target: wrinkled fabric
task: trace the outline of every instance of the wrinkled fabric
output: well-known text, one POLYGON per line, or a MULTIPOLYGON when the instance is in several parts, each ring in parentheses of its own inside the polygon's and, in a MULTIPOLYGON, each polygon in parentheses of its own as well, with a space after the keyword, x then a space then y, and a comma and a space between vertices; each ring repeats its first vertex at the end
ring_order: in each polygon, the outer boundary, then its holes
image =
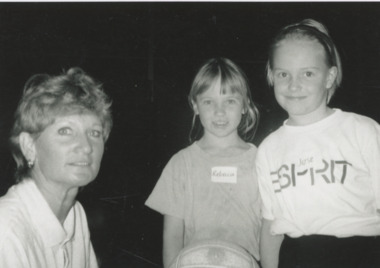
POLYGON ((71 209, 62 227, 32 179, 26 179, 9 189, 6 195, 0 198, 0 267, 9 268, 97 268, 98 266, 91 242, 86 216, 82 206, 77 201, 71 209))
POLYGON ((219 157, 211 156, 204 151, 195 143, 180 151, 172 157, 164 169, 153 191, 146 202, 147 206, 161 213, 183 219, 185 226, 185 236, 184 240, 185 246, 202 240, 217 239, 233 243, 244 248, 257 259, 259 259, 258 246, 261 217, 260 210, 261 205, 254 165, 256 153, 256 147, 252 145, 249 150, 239 155, 231 157, 219 157))
POLYGON ((334 113, 321 121, 305 126, 289 126, 285 124, 265 139, 259 147, 256 162, 259 184, 263 202, 263 217, 274 222, 271 227, 272 234, 286 234, 292 237, 314 234, 329 235, 340 237, 347 237, 356 235, 373 236, 380 235, 380 127, 378 123, 367 117, 335 109, 334 113))

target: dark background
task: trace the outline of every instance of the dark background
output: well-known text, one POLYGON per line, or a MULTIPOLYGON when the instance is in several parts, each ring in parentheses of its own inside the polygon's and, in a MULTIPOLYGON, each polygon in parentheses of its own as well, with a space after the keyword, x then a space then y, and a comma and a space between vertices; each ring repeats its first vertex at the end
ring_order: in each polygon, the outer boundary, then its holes
POLYGON ((187 145, 192 113, 187 102, 187 95, 193 78, 199 66, 210 57, 223 56, 230 58, 243 68, 249 78, 254 100, 262 113, 259 131, 254 142, 257 146, 265 136, 279 126, 286 117, 274 100, 272 92, 265 84, 265 67, 268 46, 272 37, 281 27, 305 18, 314 18, 326 24, 341 54, 344 71, 342 86, 337 92, 331 106, 366 115, 380 122, 380 110, 378 106, 380 99, 380 3, 372 2, 297 2, 290 3, 258 2, 182 2, 172 3, 166 2, 58 3, 4 3, 0 4, 0 195, 4 194, 13 181, 15 166, 9 151, 7 141, 13 113, 19 100, 24 83, 32 75, 38 73, 58 74, 71 67, 78 66, 103 83, 105 90, 113 100, 114 127, 107 145, 101 170, 96 181, 85 188, 78 197, 86 209, 95 249, 104 267, 157 267, 161 266, 162 216, 144 206, 144 202, 154 186, 165 164, 174 153, 187 145))

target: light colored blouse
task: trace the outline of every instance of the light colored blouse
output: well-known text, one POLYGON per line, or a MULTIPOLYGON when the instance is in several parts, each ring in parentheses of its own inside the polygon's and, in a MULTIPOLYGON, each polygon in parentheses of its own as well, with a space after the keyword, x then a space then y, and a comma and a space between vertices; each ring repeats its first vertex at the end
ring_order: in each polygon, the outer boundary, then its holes
POLYGON ((69 212, 67 218, 62 226, 51 210, 48 204, 32 179, 26 179, 10 188, 6 195, 0 198, 0 267, 9 268, 97 268, 98 266, 94 251, 90 240, 90 236, 86 216, 82 206, 79 202, 76 202, 69 212))

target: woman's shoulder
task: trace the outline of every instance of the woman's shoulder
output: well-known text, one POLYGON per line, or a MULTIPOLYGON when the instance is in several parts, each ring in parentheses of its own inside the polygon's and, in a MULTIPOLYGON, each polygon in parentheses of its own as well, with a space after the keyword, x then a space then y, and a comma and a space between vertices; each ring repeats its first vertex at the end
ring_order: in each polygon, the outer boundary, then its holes
POLYGON ((31 221, 28 216, 28 212, 25 208, 22 202, 17 197, 13 192, 13 187, 7 193, 7 194, 0 198, 0 243, 5 239, 14 235, 21 237, 26 234, 30 232, 30 225, 27 223, 31 221))
POLYGON ((20 211, 23 210, 23 205, 16 192, 17 185, 15 185, 8 189, 8 190, 6 194, 0 198, 0 221, 4 218, 8 218, 7 215, 11 215, 16 214, 20 211))

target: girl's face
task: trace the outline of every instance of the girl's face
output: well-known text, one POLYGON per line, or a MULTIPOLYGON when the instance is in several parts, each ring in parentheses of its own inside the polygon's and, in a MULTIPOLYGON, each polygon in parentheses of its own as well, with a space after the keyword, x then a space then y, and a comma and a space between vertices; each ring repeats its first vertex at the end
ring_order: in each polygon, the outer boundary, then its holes
POLYGON ((243 97, 237 92, 233 93, 229 91, 225 93, 221 92, 220 80, 207 90, 201 94, 197 95, 196 100, 193 104, 194 112, 200 116, 200 120, 204 129, 205 135, 209 135, 220 138, 228 137, 232 137, 233 135, 237 135, 237 129, 240 123, 244 110, 243 97))
POLYGON ((273 66, 272 73, 274 84, 274 91, 276 99, 280 106, 287 111, 289 118, 288 123, 295 125, 307 125, 318 121, 326 117, 328 113, 327 102, 329 90, 335 79, 337 70, 336 67, 328 67, 326 63, 325 52, 323 46, 315 40, 293 39, 286 39, 280 42, 273 55, 273 66))
POLYGON ((48 126, 34 142, 35 164, 32 173, 32 177, 36 180, 42 180, 44 184, 51 185, 54 189, 62 190, 79 187, 86 185, 94 179, 98 173, 104 149, 103 130, 102 125, 98 117, 92 114, 84 114, 80 115, 70 115, 57 117, 54 123, 48 126))

